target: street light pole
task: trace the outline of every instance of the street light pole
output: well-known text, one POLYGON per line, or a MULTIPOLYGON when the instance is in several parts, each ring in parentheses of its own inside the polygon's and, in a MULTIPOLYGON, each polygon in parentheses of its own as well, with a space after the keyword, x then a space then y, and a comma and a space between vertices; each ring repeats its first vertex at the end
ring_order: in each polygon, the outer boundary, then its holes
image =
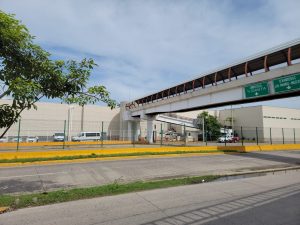
POLYGON ((231 107, 231 126, 232 132, 232 136, 234 136, 234 132, 233 123, 233 113, 232 104, 231 107))
POLYGON ((203 144, 205 141, 205 120, 203 116, 202 119, 202 126, 203 140, 203 144))
POLYGON ((69 106, 68 111, 68 141, 71 141, 71 137, 72 125, 72 111, 74 108, 74 106, 69 106))
POLYGON ((82 105, 81 116, 81 132, 85 131, 84 130, 84 105, 82 105))

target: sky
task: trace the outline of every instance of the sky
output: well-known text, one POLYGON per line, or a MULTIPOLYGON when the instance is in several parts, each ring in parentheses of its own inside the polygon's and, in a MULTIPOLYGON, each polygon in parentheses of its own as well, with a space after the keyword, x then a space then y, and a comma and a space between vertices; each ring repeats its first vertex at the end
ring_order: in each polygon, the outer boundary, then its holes
MULTIPOLYGON (((264 50, 300 37, 299 23, 300 19, 300 0, 294 0, 188 0, 42 0, 0 0, 0 9, 8 13, 12 13, 26 25, 35 37, 35 42, 51 53, 54 59, 74 59, 93 58, 99 66, 92 73, 90 85, 104 84, 110 92, 112 97, 119 102, 131 100, 157 91, 193 78, 198 75, 264 50)), ((260 103, 259 104, 295 108, 300 108, 300 97, 292 98, 260 103)))

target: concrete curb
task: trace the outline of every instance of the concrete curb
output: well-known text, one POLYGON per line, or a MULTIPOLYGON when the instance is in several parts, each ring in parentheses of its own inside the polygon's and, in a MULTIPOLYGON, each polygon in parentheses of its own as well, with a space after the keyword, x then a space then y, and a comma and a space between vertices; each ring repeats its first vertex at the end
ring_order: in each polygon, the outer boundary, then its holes
POLYGON ((0 152, 0 159, 9 159, 32 158, 42 158, 62 156, 76 156, 81 155, 100 154, 104 155, 115 154, 141 153, 154 152, 165 152, 163 153, 178 151, 220 151, 233 150, 241 152, 262 151, 288 150, 295 150, 300 149, 300 144, 281 144, 277 145, 268 145, 246 146, 187 146, 189 147, 180 146, 182 147, 174 146, 151 147, 145 148, 121 148, 107 149, 79 150, 57 151, 42 151, 32 152, 28 151, 16 152, 0 152))
POLYGON ((294 170, 300 170, 300 166, 290 166, 288 167, 284 167, 278 168, 272 169, 274 168, 259 170, 255 170, 247 172, 248 171, 244 172, 240 172, 228 173, 220 176, 230 176, 247 175, 263 173, 272 173, 285 171, 294 170))
MULTIPOLYGON (((300 170, 300 166, 290 166, 286 167, 273 168, 265 169, 261 169, 250 171, 233 172, 229 173, 220 173, 202 174, 184 175, 174 176, 165 178, 163 177, 156 178, 152 179, 146 179, 141 181, 156 181, 168 179, 179 179, 189 177, 194 177, 208 175, 214 175, 221 176, 221 178, 232 177, 238 176, 258 174, 267 173, 275 173, 279 172, 296 170, 300 170)), ((214 182, 216 181, 211 181, 214 182)))
MULTIPOLYGON (((14 163, 0 163, 0 168, 17 167, 27 166, 42 165, 60 164, 79 163, 83 163, 97 161, 111 161, 128 160, 137 159, 162 158, 179 157, 200 156, 221 155, 225 154, 226 153, 218 152, 213 152, 211 153, 186 153, 174 154, 154 155, 133 156, 121 156, 115 157, 95 158, 78 159, 64 160, 52 160, 46 161, 28 162, 20 163, 22 162, 14 163)), ((231 152, 231 154, 239 154, 241 153, 235 152, 231 152)))

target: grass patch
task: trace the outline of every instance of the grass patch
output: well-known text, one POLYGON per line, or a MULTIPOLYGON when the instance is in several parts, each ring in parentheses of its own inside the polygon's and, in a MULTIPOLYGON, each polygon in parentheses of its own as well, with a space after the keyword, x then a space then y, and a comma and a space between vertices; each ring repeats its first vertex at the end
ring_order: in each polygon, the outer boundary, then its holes
POLYGON ((27 194, 15 196, 11 195, 0 195, 0 206, 10 207, 10 209, 17 209, 21 208, 51 204, 70 201, 97 197, 127 193, 154 189, 171 187, 185 185, 196 184, 206 182, 210 182, 221 177, 217 175, 209 175, 207 176, 188 177, 186 178, 170 179, 155 181, 141 181, 124 184, 121 184, 117 182, 110 184, 101 186, 85 188, 79 188, 67 190, 61 190, 45 193, 27 194))
POLYGON ((158 155, 178 154, 199 153, 220 153, 229 152, 227 153, 240 152, 237 150, 216 150, 218 151, 213 150, 209 150, 205 151, 201 150, 202 151, 182 151, 162 152, 136 152, 130 153, 110 154, 97 154, 93 153, 88 155, 84 155, 66 156, 45 157, 31 158, 24 158, 4 159, 0 159, 0 163, 20 163, 35 162, 46 161, 67 160, 85 159, 94 158, 99 158, 116 157, 137 156, 158 155))

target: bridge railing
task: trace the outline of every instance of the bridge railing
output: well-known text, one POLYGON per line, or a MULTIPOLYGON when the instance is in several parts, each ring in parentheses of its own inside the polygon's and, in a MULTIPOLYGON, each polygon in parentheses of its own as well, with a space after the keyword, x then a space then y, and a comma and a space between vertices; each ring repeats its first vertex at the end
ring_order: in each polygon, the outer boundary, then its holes
POLYGON ((135 108, 143 105, 159 101, 179 95, 205 88, 207 87, 220 85, 220 84, 243 78, 270 71, 271 70, 292 65, 299 62, 300 58, 300 40, 296 40, 291 42, 257 54, 258 55, 253 56, 227 66, 220 68, 208 73, 203 74, 196 78, 192 80, 187 81, 177 85, 154 93, 144 97, 137 99, 127 104, 125 108, 130 109, 135 108))

